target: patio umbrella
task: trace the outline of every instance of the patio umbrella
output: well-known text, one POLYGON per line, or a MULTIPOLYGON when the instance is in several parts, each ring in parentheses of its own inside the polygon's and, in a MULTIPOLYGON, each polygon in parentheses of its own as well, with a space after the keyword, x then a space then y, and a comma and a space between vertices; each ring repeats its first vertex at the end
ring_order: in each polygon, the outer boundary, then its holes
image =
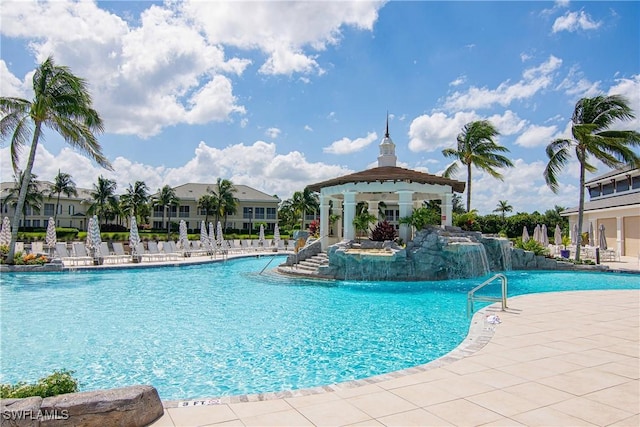
POLYGON ((277 223, 276 223, 274 227, 274 241, 276 242, 280 241, 281 238, 280 237, 279 227, 277 223))
POLYGON ((211 223, 210 221, 208 226, 209 232, 209 236, 208 236, 211 247, 214 248, 216 245, 216 237, 213 225, 212 221, 211 223))
POLYGON ((526 226, 523 227, 522 240, 523 242, 527 242, 528 241, 530 237, 529 236, 528 230, 527 230, 526 226))
POLYGON ((201 227, 200 238, 201 246, 205 248, 208 252, 209 250, 210 252, 211 248, 210 242, 208 237, 207 228, 204 220, 202 220, 201 223, 201 227))
POLYGON ((136 220, 135 215, 131 217, 130 225, 129 242, 131 255, 134 256, 143 255, 138 253, 138 247, 140 243, 140 239, 136 220))
POLYGON ((188 244, 189 246, 188 237, 188 233, 186 224, 185 220, 181 220, 179 224, 179 241, 182 246, 183 250, 188 250, 188 244))
POLYGON ((57 242, 57 238, 54 218, 50 217, 48 220, 48 223, 46 233, 46 238, 45 238, 47 246, 49 247, 51 253, 53 252, 53 248, 54 248, 57 242))
POLYGON ((561 229, 558 223, 556 225, 554 233, 554 244, 557 246, 562 244, 562 236, 561 229))
POLYGON ((260 225, 258 242, 260 246, 264 246, 265 241, 264 226, 262 225, 260 225))
POLYGON ((543 224, 541 228, 541 233, 540 231, 541 238, 541 242, 544 247, 546 247, 549 245, 548 232, 546 225, 547 224, 543 224))
POLYGON ((589 233, 589 246, 593 247, 594 245, 595 247, 595 240, 593 224, 594 223, 590 222, 589 233))
POLYGON ((605 228, 604 224, 601 224, 599 228, 599 244, 600 250, 608 250, 607 243, 605 232, 605 228))
POLYGON ((99 222, 97 216, 93 215, 93 223, 90 232, 91 236, 91 240, 93 247, 94 258, 97 258, 101 256, 100 245, 101 247, 101 238, 99 222))
POLYGON ((576 246, 580 245, 579 244, 578 229, 578 223, 574 224, 573 231, 571 238, 571 245, 576 246))
POLYGON ((11 227, 9 218, 6 215, 3 219, 2 223, 2 227, 0 230, 0 245, 9 245, 11 240, 11 227))
POLYGON ((533 240, 539 243, 541 243, 541 231, 540 226, 538 223, 534 229, 533 236, 533 240))
POLYGON ((223 244, 224 238, 223 234, 222 225, 220 221, 218 221, 217 224, 217 231, 216 229, 217 239, 216 241, 219 246, 220 246, 223 244))

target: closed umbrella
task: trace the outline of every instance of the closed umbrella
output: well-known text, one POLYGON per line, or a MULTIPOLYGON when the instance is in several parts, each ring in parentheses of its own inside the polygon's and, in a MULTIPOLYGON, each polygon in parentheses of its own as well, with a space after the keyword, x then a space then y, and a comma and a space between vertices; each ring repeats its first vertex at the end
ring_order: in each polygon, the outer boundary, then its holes
POLYGON ((580 245, 579 244, 578 229, 578 223, 574 224, 573 231, 571 238, 571 245, 576 246, 580 245))
POLYGON ((53 248, 54 248, 57 242, 57 238, 54 218, 50 217, 48 221, 47 229, 46 234, 46 243, 49 248, 51 253, 53 252, 53 248))
POLYGON ((200 238, 201 246, 204 247, 207 252, 211 252, 211 247, 208 236, 206 225, 204 220, 202 220, 201 223, 201 229, 200 238))
POLYGON ((554 244, 557 245, 557 246, 562 244, 562 233, 559 224, 556 224, 555 230, 554 233, 554 244))
POLYGON ((605 228, 604 224, 601 224, 599 228, 599 244, 600 250, 604 251, 608 249, 606 237, 605 232, 605 228))
POLYGON ((101 240, 101 236, 99 222, 97 216, 93 215, 93 224, 90 232, 91 234, 91 239, 93 246, 94 259, 101 257, 101 252, 100 247, 102 242, 101 240))
POLYGON ((595 245, 595 240, 593 224, 594 223, 590 222, 589 233, 589 246, 594 247, 595 245))
POLYGON ((540 231, 541 237, 541 242, 544 247, 546 247, 549 245, 548 232, 546 225, 547 224, 543 224, 541 228, 541 233, 540 231))
POLYGON ((90 217, 87 223, 87 234, 86 238, 85 243, 86 248, 90 251, 92 251, 94 246, 93 243, 93 237, 92 232, 94 220, 94 217, 90 217))
POLYGON ((181 245, 184 250, 188 250, 189 249, 189 245, 187 228, 185 220, 181 220, 179 224, 179 241, 181 245))
POLYGON ((216 235, 217 233, 217 244, 221 247, 224 241, 224 237, 223 234, 222 225, 220 221, 218 221, 217 224, 216 235))
POLYGON ((540 226, 538 223, 534 229, 533 236, 533 240, 539 243, 541 243, 541 231, 540 226))
POLYGON ((277 223, 276 223, 274 227, 274 240, 276 243, 281 240, 279 229, 279 227, 277 223))
POLYGON ((130 225, 129 242, 131 254, 133 256, 139 256, 143 254, 138 253, 138 250, 140 242, 140 238, 139 234, 136 220, 135 215, 131 217, 130 225))
POLYGON ((11 226, 10 222, 9 217, 5 216, 3 219, 2 223, 2 227, 0 230, 0 245, 9 245, 11 240, 11 226))
POLYGON ((260 246, 264 246, 265 240, 264 226, 262 225, 260 225, 258 242, 260 246))
POLYGON ((208 228, 209 230, 209 238, 210 246, 213 248, 215 248, 217 244, 216 241, 216 237, 213 224, 212 222, 209 222, 208 228))
POLYGON ((529 236, 528 230, 527 230, 526 226, 523 227, 522 240, 523 242, 527 242, 528 241, 530 237, 529 236))

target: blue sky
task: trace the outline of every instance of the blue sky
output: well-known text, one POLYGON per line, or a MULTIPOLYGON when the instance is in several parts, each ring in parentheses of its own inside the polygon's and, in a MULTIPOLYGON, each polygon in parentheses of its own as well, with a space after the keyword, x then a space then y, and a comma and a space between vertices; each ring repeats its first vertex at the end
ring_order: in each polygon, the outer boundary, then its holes
MULTIPOLYGON (((388 110, 391 134, 401 166, 439 175, 449 164, 440 151, 452 146, 464 123, 488 118, 501 132, 498 142, 508 148, 515 168, 503 171, 505 181, 497 181, 481 171, 473 170, 472 207, 484 214, 492 211, 500 200, 507 200, 519 212, 545 211, 555 206, 577 206, 578 167, 573 161, 562 176, 559 195, 548 190, 541 175, 547 160, 543 149, 552 139, 569 135, 569 122, 576 100, 586 96, 621 94, 628 98, 637 115, 640 111, 640 2, 210 2, 3 2, 0 12, 0 94, 31 99, 30 81, 34 68, 49 55, 89 81, 96 106, 107 126, 99 141, 116 171, 105 171, 64 145, 54 132, 48 131, 36 158, 35 174, 50 181, 59 169, 72 174, 78 186, 90 188, 100 174, 116 180, 120 191, 135 180, 144 180, 151 189, 188 182, 214 182, 218 176, 286 198, 306 185, 374 166, 388 110)), ((3 142, 0 155, 2 181, 12 180, 7 143, 3 142)), ((639 118, 615 126, 640 131, 639 118)))

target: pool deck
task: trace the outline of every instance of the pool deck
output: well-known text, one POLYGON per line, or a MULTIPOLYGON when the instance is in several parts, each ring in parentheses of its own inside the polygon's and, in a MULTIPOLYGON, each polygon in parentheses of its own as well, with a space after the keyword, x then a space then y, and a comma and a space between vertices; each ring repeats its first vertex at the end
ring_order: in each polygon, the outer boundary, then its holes
POLYGON ((509 299, 509 309, 503 313, 494 305, 483 309, 473 317, 469 335, 459 347, 444 357, 425 365, 368 379, 305 390, 178 402, 164 402, 166 412, 152 426, 336 426, 340 425, 381 426, 470 425, 515 426, 639 426, 640 420, 640 290, 576 291, 527 295, 509 299), (502 323, 492 325, 486 319, 491 314, 498 315, 502 323))

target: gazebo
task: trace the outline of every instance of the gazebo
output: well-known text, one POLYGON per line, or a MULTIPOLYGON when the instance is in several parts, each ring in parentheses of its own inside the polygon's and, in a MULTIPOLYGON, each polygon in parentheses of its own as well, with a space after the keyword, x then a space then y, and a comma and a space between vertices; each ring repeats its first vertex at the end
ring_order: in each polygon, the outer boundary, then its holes
MULTIPOLYGON (((419 207, 424 201, 440 200, 442 208, 441 225, 452 225, 452 197, 454 191, 460 193, 466 188, 463 182, 396 166, 395 145, 389 135, 388 119, 385 135, 379 146, 378 167, 377 167, 306 186, 311 191, 319 193, 320 209, 320 231, 322 250, 326 250, 329 245, 341 240, 351 240, 355 238, 355 229, 353 222, 356 212, 356 205, 360 202, 367 202, 368 211, 378 218, 378 206, 381 201, 390 209, 390 215, 395 220, 411 215, 415 207, 419 207), (338 222, 333 238, 329 236, 330 227, 329 218, 331 214, 339 215, 342 220, 338 222)), ((411 230, 408 225, 399 224, 399 237, 406 242, 411 239, 411 230)))

